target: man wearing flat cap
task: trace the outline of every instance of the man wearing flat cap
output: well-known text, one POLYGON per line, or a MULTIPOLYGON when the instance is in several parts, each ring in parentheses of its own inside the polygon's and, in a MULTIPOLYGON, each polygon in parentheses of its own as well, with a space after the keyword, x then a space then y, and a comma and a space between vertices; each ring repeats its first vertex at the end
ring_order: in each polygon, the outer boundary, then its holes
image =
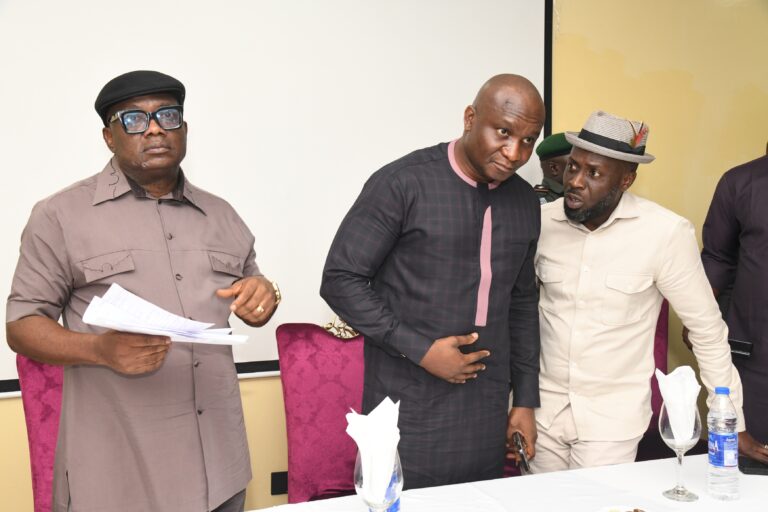
POLYGON ((536 412, 538 432, 537 456, 531 465, 535 472, 630 462, 635 460, 638 443, 651 420, 651 379, 654 369, 653 347, 656 324, 663 299, 667 299, 689 330, 703 383, 712 399, 715 386, 728 386, 738 413, 739 430, 744 430, 740 377, 731 362, 726 329, 704 273, 692 223, 652 202, 627 192, 635 180, 638 164, 651 162, 655 157, 645 152, 649 129, 646 124, 621 118, 602 112, 592 113, 580 133, 566 132, 566 138, 573 146, 564 175, 564 198, 542 206, 542 228, 535 263, 540 289, 541 363, 540 383, 541 407, 536 412))
POLYGON ((255 260, 254 237, 229 203, 189 183, 179 166, 186 153, 187 125, 183 118, 185 87, 175 78, 153 71, 133 71, 108 81, 96 99, 95 108, 104 125, 103 138, 112 155, 103 170, 37 203, 22 235, 20 255, 7 305, 7 341, 14 351, 41 362, 64 365, 64 391, 54 473, 53 511, 158 511, 242 511, 251 471, 237 377, 230 345, 171 343, 168 337, 108 331, 83 323, 83 313, 94 296, 102 296, 113 282, 174 314, 225 327, 232 312, 253 327, 267 323, 281 298, 276 286, 261 275, 255 260))
POLYGON ((566 139, 564 133, 557 133, 545 138, 536 148, 536 152, 539 159, 543 175, 542 183, 533 187, 538 196, 541 204, 552 202, 559 198, 563 197, 563 175, 569 154, 572 148, 571 144, 566 139))

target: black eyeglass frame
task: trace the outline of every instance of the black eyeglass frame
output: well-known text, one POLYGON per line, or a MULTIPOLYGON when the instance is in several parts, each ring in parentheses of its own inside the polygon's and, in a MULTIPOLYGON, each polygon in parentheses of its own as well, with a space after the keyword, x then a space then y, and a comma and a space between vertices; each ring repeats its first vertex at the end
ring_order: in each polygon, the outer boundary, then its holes
POLYGON ((115 112, 109 119, 110 124, 119 119, 122 127, 126 134, 141 134, 147 131, 153 118, 162 130, 170 131, 182 128, 184 121, 183 105, 162 106, 153 112, 148 112, 138 109, 128 109, 115 112), (141 113, 145 115, 147 120, 147 124, 144 130, 138 131, 129 131, 125 124, 124 118, 123 116, 129 113, 141 113), (180 115, 179 125, 172 128, 166 128, 162 126, 157 116, 158 113, 170 109, 174 109, 179 111, 180 115))

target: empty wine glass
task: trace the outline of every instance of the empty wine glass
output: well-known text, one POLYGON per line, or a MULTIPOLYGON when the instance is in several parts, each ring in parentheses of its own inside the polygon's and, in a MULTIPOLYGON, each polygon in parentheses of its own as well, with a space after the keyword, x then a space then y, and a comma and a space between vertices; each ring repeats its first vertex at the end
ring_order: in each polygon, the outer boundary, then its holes
POLYGON ((398 501, 402 492, 403 484, 403 475, 400 460, 396 450, 395 455, 394 466, 392 470, 390 482, 382 499, 370 495, 364 488, 364 483, 363 470, 360 453, 358 450, 354 470, 354 481, 356 493, 361 497, 371 512, 395 512, 399 510, 399 506, 391 507, 396 504, 399 505, 398 501))
MULTIPOLYGON (((676 440, 673 434, 670 419, 665 405, 662 405, 659 418, 659 431, 663 442, 676 453, 677 461, 675 465, 676 469, 677 483, 674 488, 664 491, 662 494, 671 500, 689 502, 698 500, 698 496, 685 488, 682 482, 682 466, 684 453, 694 446, 699 440, 701 433, 701 421, 699 413, 695 408, 695 416, 692 431, 683 433, 681 439, 676 440)), ((681 433, 678 433, 679 438, 681 433)))

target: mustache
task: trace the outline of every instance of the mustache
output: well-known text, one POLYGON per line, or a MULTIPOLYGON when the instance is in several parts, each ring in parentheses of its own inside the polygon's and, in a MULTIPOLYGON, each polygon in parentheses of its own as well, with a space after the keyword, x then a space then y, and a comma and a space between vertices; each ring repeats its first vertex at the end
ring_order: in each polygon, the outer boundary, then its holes
MULTIPOLYGON (((568 207, 565 201, 563 201, 564 213, 568 219, 575 222, 582 223, 604 214, 608 209, 613 208, 619 202, 615 199, 621 195, 620 187, 617 186, 608 191, 609 192, 590 208, 582 208, 574 209, 568 207)), ((566 191, 564 195, 571 195, 583 201, 583 199, 579 194, 570 193, 566 191)))

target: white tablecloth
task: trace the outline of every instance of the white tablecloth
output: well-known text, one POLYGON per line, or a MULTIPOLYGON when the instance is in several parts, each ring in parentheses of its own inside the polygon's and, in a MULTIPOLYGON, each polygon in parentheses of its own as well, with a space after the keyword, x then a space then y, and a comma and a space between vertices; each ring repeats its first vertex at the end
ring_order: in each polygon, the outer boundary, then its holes
MULTIPOLYGON (((684 485, 699 496, 699 500, 691 503, 674 502, 663 497, 660 492, 675 486, 675 459, 668 459, 560 472, 406 491, 401 499, 401 512, 607 512, 615 507, 623 512, 637 508, 647 512, 695 511, 730 512, 768 512, 768 476, 740 475, 740 500, 731 502, 716 501, 706 494, 706 455, 685 457, 683 471, 684 485)), ((268 510, 280 512, 366 512, 366 508, 356 495, 342 498, 275 507, 268 510)))

